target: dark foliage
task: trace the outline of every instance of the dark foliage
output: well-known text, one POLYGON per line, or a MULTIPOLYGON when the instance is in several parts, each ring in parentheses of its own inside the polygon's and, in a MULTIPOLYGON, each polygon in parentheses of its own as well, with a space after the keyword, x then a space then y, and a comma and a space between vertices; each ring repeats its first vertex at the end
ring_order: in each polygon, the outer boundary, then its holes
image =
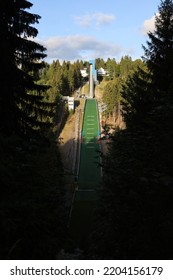
POLYGON ((166 0, 161 2, 159 9, 159 14, 156 18, 156 27, 154 32, 149 34, 148 48, 144 48, 145 52, 145 62, 148 69, 146 73, 140 70, 135 73, 129 80, 123 90, 123 108, 124 118, 127 126, 125 130, 116 132, 113 140, 110 145, 108 154, 105 160, 105 166, 104 187, 97 219, 97 230, 92 234, 91 241, 91 247, 89 251, 90 257, 102 259, 173 259, 173 252, 172 239, 173 231, 173 208, 172 204, 173 196, 173 177, 172 168, 173 164, 172 149, 173 138, 172 127, 173 107, 172 100, 173 38, 173 5, 172 1, 166 0))
POLYGON ((50 121, 54 116, 54 102, 51 102, 44 97, 44 92, 48 87, 38 83, 40 71, 44 64, 42 60, 45 56, 45 48, 31 39, 35 38, 38 32, 33 25, 39 21, 40 16, 32 14, 26 11, 33 5, 29 2, 24 0, 7 0, 5 1, 0 1, 0 55, 1 67, 0 84, 1 88, 0 97, 0 156, 1 160, 0 165, 0 259, 55 259, 58 252, 62 247, 65 237, 65 232, 67 221, 67 212, 64 205, 64 193, 62 185, 62 175, 63 173, 60 155, 55 144, 55 137, 50 130, 50 121))
POLYGON ((23 134, 23 135, 28 134, 41 128, 46 126, 46 120, 43 121, 43 116, 47 116, 50 111, 48 104, 43 104, 43 94, 46 88, 45 86, 37 84, 35 79, 38 75, 38 71, 42 68, 44 64, 42 60, 45 56, 45 49, 46 48, 32 40, 37 36, 38 30, 32 25, 39 22, 40 16, 32 14, 26 11, 26 9, 30 9, 32 5, 30 2, 24 0, 22 1, 14 1, 8 0, 6 1, 1 1, 0 6, 0 56, 2 73, 0 77, 1 90, 0 99, 0 132, 10 135, 15 132, 23 134), (40 113, 39 109, 43 109, 40 113))
POLYGON ((0 259, 55 259, 57 254, 61 248, 66 237, 67 211, 65 207, 64 198, 65 193, 63 189, 63 184, 62 177, 63 171, 61 167, 61 160, 57 149, 52 141, 46 142, 27 142, 18 137, 8 138, 0 137, 0 144, 1 161, 0 166, 0 184, 1 188, 0 205, 0 259))

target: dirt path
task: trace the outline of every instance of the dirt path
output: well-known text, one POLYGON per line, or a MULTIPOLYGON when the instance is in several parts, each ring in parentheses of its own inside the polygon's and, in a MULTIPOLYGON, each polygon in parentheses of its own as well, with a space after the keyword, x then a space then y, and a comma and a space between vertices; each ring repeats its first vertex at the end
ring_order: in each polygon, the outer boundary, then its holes
POLYGON ((59 149, 61 156, 64 169, 65 173, 70 175, 71 174, 72 176, 73 170, 74 158, 76 141, 77 131, 76 123, 78 120, 78 113, 81 108, 81 113, 84 105, 84 101, 85 100, 82 99, 78 100, 79 105, 76 108, 74 114, 70 114, 68 118, 64 127, 59 136, 58 143, 59 149))

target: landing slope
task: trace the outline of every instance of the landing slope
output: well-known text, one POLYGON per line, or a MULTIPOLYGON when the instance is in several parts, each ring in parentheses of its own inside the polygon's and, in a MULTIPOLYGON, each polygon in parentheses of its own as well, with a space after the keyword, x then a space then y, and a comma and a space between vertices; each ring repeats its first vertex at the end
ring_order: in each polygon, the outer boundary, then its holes
POLYGON ((82 136, 81 151, 80 160, 79 179, 78 184, 79 182, 79 189, 94 189, 99 183, 101 179, 101 169, 99 165, 100 161, 99 151, 100 149, 100 144, 98 140, 99 138, 99 124, 97 108, 96 100, 94 99, 87 99, 86 102, 84 114, 83 126, 82 131, 82 136))

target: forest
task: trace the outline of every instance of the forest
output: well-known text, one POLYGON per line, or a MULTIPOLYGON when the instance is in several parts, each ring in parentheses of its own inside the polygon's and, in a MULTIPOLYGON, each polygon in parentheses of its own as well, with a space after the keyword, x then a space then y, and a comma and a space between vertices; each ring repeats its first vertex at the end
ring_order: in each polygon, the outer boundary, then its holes
MULTIPOLYGON (((37 37, 38 31, 33 25, 39 22, 41 17, 27 11, 34 5, 26 0, 7 0, 0 3, 0 58, 2 72, 0 76, 1 91, 0 96, 0 251, 0 259, 37 259, 58 259, 62 249, 75 258, 75 244, 68 232, 67 227, 69 215, 69 208, 66 202, 66 191, 64 187, 64 173, 61 156, 57 144, 58 135, 69 115, 66 104, 62 101, 62 97, 67 95, 71 96, 88 81, 82 77, 80 70, 86 68, 89 72, 89 65, 87 61, 78 60, 74 62, 57 60, 50 63, 45 62, 46 54, 46 48, 32 39, 37 37)), ((173 0, 161 0, 159 7, 159 13, 156 17, 155 32, 148 32, 148 40, 143 48, 144 54, 142 58, 133 61, 128 55, 123 57, 117 62, 115 57, 106 59, 96 58, 96 69, 103 67, 109 75, 99 80, 105 79, 105 85, 103 93, 103 102, 107 105, 106 116, 112 115, 117 105, 121 106, 121 112, 125 125, 125 129, 116 128, 108 147, 108 152, 103 158, 103 180, 101 190, 99 194, 99 202, 95 211, 95 227, 88 238, 85 249, 81 248, 81 259, 173 259, 172 237, 173 233, 173 174, 172 170, 173 162, 172 146, 173 140, 173 128, 172 124, 173 110, 173 0)))

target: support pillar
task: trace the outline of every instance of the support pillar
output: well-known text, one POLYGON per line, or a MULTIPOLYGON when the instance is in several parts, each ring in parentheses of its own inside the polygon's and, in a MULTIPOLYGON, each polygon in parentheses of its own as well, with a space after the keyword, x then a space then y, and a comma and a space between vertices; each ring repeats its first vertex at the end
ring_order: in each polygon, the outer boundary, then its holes
POLYGON ((91 63, 90 65, 90 69, 89 74, 90 72, 89 77, 89 97, 92 98, 94 97, 94 86, 93 73, 92 75, 93 69, 92 70, 93 65, 91 63))

